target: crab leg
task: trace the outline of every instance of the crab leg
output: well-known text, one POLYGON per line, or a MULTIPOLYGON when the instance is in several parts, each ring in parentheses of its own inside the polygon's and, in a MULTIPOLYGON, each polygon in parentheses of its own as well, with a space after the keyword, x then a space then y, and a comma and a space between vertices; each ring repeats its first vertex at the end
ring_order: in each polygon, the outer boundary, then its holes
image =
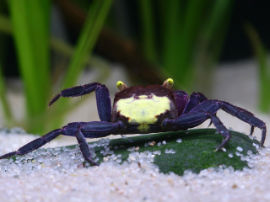
POLYGON ((221 109, 230 114, 251 125, 251 135, 255 127, 256 127, 260 128, 262 131, 261 142, 261 146, 263 146, 265 140, 266 134, 266 127, 265 123, 261 120, 257 118, 251 113, 244 109, 233 105, 227 102, 218 100, 206 100, 200 104, 195 108, 191 111, 204 111, 209 113, 212 114, 216 113, 219 109, 221 109))
POLYGON ((81 151, 86 161, 88 161, 92 166, 97 164, 92 160, 90 151, 87 143, 85 137, 91 138, 102 137, 106 136, 110 134, 119 133, 123 129, 124 125, 120 121, 115 123, 102 121, 101 122, 95 121, 97 122, 74 122, 69 124, 65 126, 61 129, 57 129, 52 131, 41 137, 32 141, 21 147, 16 151, 5 154, 0 157, 0 159, 8 158, 17 155, 23 155, 28 153, 42 146, 55 138, 61 134, 69 136, 75 136, 77 139, 80 146, 81 151))
POLYGON ((220 120, 216 115, 212 115, 211 117, 211 121, 215 126, 217 129, 218 133, 220 133, 224 138, 222 142, 216 149, 217 152, 219 150, 230 140, 231 136, 230 132, 228 130, 223 124, 220 120))
POLYGON ((177 90, 173 92, 174 97, 176 106, 178 112, 178 116, 183 113, 183 111, 189 99, 189 97, 187 93, 183 91, 179 90, 177 90))
POLYGON ((8 158, 13 156, 16 155, 23 155, 28 153, 42 146, 52 140, 58 136, 62 133, 62 130, 60 129, 56 129, 39 138, 32 141, 21 147, 16 151, 5 154, 1 156, 0 155, 0 159, 8 158))
POLYGON ((111 119, 111 102, 108 89, 105 85, 98 83, 91 83, 80 86, 77 86, 63 90, 58 94, 49 102, 49 106, 51 105, 61 97, 72 97, 81 96, 92 92, 95 91, 96 95, 96 100, 98 112, 101 121, 110 121, 111 119))
POLYGON ((208 113, 202 112, 194 112, 196 113, 191 113, 183 114, 176 119, 164 119, 162 123, 162 127, 166 130, 183 130, 190 128, 195 127, 199 125, 209 118, 210 118, 208 113))
POLYGON ((207 98, 201 93, 197 92, 193 92, 190 96, 189 100, 186 105, 184 109, 183 113, 188 113, 190 111, 200 103, 203 101, 207 100, 207 98))
POLYGON ((95 121, 93 122, 77 122, 71 123, 64 127, 63 130, 63 134, 65 135, 69 135, 76 136, 78 142, 80 147, 80 149, 85 160, 89 162, 92 165, 97 165, 97 164, 92 158, 92 156, 89 148, 85 138, 95 138, 102 137, 106 136, 110 134, 119 133, 123 127, 124 126, 121 121, 115 123, 102 121, 101 122, 95 121))
POLYGON ((224 126, 220 120, 216 116, 216 114, 219 109, 222 109, 228 113, 251 125, 251 134, 256 126, 262 130, 261 145, 262 147, 265 141, 266 131, 266 127, 265 123, 261 120, 257 118, 251 113, 239 107, 237 107, 226 102, 217 100, 205 100, 193 108, 192 108, 190 112, 181 115, 176 119, 165 119, 162 124, 165 128, 170 130, 185 129, 189 128, 194 127, 204 122, 205 120, 210 118, 213 123, 216 127, 219 133, 225 137, 222 143, 217 149, 219 149, 226 144, 230 138, 229 132, 224 126))
POLYGON ((250 133, 252 134, 254 130, 254 127, 257 127, 261 129, 262 131, 261 142, 261 146, 263 146, 266 136, 266 126, 264 122, 256 117, 251 113, 239 107, 237 107, 226 102, 220 101, 221 105, 220 107, 225 111, 230 114, 251 125, 251 131, 250 133))
POLYGON ((77 140, 79 144, 80 149, 85 160, 89 162, 92 165, 97 165, 97 163, 92 159, 92 155, 90 151, 89 147, 85 138, 81 131, 79 130, 77 134, 76 135, 77 140))

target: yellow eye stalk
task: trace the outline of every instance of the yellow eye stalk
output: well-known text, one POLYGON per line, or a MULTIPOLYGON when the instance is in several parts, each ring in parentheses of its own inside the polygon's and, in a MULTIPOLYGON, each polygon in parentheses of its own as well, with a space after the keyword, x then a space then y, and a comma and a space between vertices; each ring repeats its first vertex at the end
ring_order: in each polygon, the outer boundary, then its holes
POLYGON ((120 81, 117 81, 116 86, 116 87, 121 91, 127 88, 127 86, 124 82, 120 81))
POLYGON ((172 78, 170 78, 166 79, 163 83, 163 86, 169 89, 172 89, 174 82, 172 78))

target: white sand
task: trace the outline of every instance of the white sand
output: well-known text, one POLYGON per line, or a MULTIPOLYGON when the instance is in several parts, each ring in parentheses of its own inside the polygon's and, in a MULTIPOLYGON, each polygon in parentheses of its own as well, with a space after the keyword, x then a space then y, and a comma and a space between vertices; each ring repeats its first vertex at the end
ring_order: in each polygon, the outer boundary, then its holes
MULTIPOLYGON (((0 195, 1 201, 114 201, 212 201, 237 201, 241 200, 250 201, 270 201, 270 194, 268 188, 270 185, 270 147, 260 150, 260 154, 255 156, 249 156, 248 161, 251 169, 245 169, 242 171, 235 171, 230 168, 220 168, 219 172, 212 169, 203 170, 198 174, 187 172, 181 177, 174 174, 160 174, 157 167, 151 163, 155 154, 133 152, 129 157, 128 162, 120 166, 117 162, 117 156, 113 155, 106 162, 96 167, 84 168, 82 164, 83 160, 78 147, 75 149, 65 149, 60 151, 59 147, 49 151, 42 149, 35 151, 17 159, 15 162, 6 159, 0 161, 0 195)), ((28 142, 34 136, 26 135, 7 134, 0 132, 0 149, 1 154, 11 150, 24 142, 28 142)), ((57 144, 59 140, 56 140, 54 144, 57 144)), ((101 141, 102 144, 106 143, 106 141, 101 141)))

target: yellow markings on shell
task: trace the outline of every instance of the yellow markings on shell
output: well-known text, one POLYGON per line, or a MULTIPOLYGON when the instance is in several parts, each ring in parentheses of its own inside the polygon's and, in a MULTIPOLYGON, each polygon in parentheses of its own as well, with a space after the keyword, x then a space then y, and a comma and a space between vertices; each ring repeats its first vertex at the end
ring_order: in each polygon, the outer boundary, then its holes
POLYGON ((138 126, 138 130, 142 131, 143 132, 147 132, 149 129, 149 125, 145 123, 143 123, 138 126))
POLYGON ((157 120, 157 116, 165 112, 170 109, 170 101, 168 97, 164 96, 162 97, 156 96, 152 94, 152 98, 148 98, 148 96, 146 95, 137 96, 139 97, 136 99, 133 97, 122 99, 120 99, 117 103, 117 111, 122 115, 128 118, 128 122, 130 123, 134 123, 139 124, 138 130, 146 132, 149 128, 149 124, 154 124, 157 120))

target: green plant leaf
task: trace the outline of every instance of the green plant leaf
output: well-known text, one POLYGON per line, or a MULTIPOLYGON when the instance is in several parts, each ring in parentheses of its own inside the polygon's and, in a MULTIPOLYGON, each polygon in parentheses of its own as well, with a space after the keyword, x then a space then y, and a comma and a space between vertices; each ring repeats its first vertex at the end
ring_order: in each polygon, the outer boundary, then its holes
POLYGON ((153 8, 152 1, 150 0, 140 0, 138 2, 140 10, 140 15, 142 26, 142 44, 145 55, 148 60, 152 62, 158 61, 156 47, 155 48, 156 41, 156 37, 155 24, 153 16, 153 11, 152 6, 153 8))
POLYGON ((13 121, 13 118, 10 107, 7 97, 6 90, 5 80, 2 72, 2 65, 0 65, 0 97, 3 110, 4 115, 8 125, 13 121))
POLYGON ((217 62, 222 49, 224 40, 227 33, 229 23, 233 4, 233 0, 216 0, 208 9, 206 19, 203 23, 201 33, 198 41, 195 47, 194 62, 195 76, 194 88, 197 91, 201 91, 207 94, 211 94, 212 86, 213 85, 212 78, 214 68, 217 62))
MULTIPOLYGON (((112 0, 95 0, 92 4, 89 10, 88 15, 86 19, 85 24, 82 30, 76 46, 69 66, 66 74, 63 81, 61 88, 62 89, 74 86, 77 80, 80 73, 85 66, 88 61, 97 39, 99 33, 103 25, 110 8, 112 0)), ((61 113, 66 109, 68 101, 66 100, 60 100, 54 106, 56 113, 61 113)), ((58 127, 62 120, 60 117, 56 122, 52 123, 53 125, 48 127, 53 128, 58 127)))
POLYGON ((19 65, 24 85, 24 89, 26 97, 27 118, 31 127, 33 132, 41 130, 42 125, 33 123, 32 121, 37 122, 39 121, 46 108, 50 89, 49 62, 49 18, 50 0, 10 0, 8 3, 12 25, 13 34, 19 60, 19 65), (38 128, 34 127, 38 125, 38 128))
POLYGON ((62 87, 65 88, 73 86, 76 82, 80 72, 84 67, 89 56, 95 44, 99 33, 103 25, 110 8, 112 0, 95 0, 91 6, 88 13, 85 24, 82 31, 77 44, 75 48, 75 51, 70 63, 68 70, 65 76, 62 87))
MULTIPOLYGON (((83 99, 77 102, 67 105, 67 107, 60 110, 55 109, 54 107, 46 111, 44 117, 42 118, 42 122, 38 122, 47 128, 47 130, 52 128, 51 123, 59 122, 62 118, 64 116, 82 103, 83 99)), ((98 68, 99 72, 100 72, 97 80, 101 82, 106 79, 109 75, 110 71, 109 65, 103 60, 95 56, 87 55, 86 64, 91 66, 93 68, 98 68)), ((74 47, 62 40, 58 38, 51 37, 50 41, 50 45, 52 49, 61 54, 67 58, 69 58, 73 55, 74 51, 74 47)), ((3 97, 2 101, 2 105, 6 114, 5 115, 6 119, 10 119, 11 114, 8 103, 5 99, 6 99, 5 92, 5 87, 4 78, 1 79, 1 74, 0 77, 0 86, 1 96, 3 97)), ((9 35, 13 33, 11 22, 6 16, 0 15, 0 31, 4 33, 9 35)), ((15 124, 13 119, 10 124, 15 124)), ((45 131, 39 131, 40 134, 45 131)), ((39 124, 34 121, 37 126, 39 124)), ((24 125, 24 127, 28 127, 24 125)))
POLYGON ((165 11, 160 12, 162 17, 161 32, 163 47, 163 71, 166 75, 175 79, 176 86, 180 87, 189 92, 193 91, 196 86, 194 83, 198 83, 199 87, 198 76, 208 81, 209 79, 199 73, 204 72, 208 72, 207 65, 210 66, 217 60, 227 28, 232 2, 231 0, 226 1, 222 0, 210 0, 202 1, 198 0, 182 1, 167 0, 166 3, 162 2, 159 6, 165 11), (198 72, 198 66, 202 69, 201 72, 198 72), (203 40, 203 44, 199 43, 203 40))

